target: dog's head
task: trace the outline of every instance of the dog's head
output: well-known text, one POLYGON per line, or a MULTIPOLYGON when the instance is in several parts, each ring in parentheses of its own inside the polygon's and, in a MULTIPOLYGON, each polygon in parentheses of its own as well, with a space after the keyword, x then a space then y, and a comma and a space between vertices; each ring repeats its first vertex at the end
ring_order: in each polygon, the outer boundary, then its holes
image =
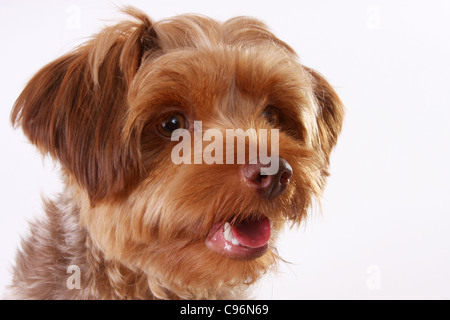
POLYGON ((286 220, 301 222, 315 196, 320 196, 326 181, 330 152, 335 145, 342 126, 343 107, 336 93, 322 76, 300 64, 293 49, 273 35, 262 22, 248 18, 234 18, 222 24, 203 16, 185 15, 154 23, 137 9, 126 9, 135 19, 105 29, 84 45, 44 67, 33 77, 16 102, 12 115, 13 124, 21 125, 27 136, 41 151, 59 161, 69 188, 80 205, 80 222, 106 257, 147 274, 152 292, 159 297, 166 297, 168 290, 181 297, 206 297, 219 296, 230 288, 253 282, 279 258, 273 242, 286 220), (277 170, 267 175, 260 173, 270 165, 258 157, 251 159, 249 148, 253 143, 261 149, 261 132, 267 132, 266 145, 270 145, 277 170), (233 143, 244 135, 245 162, 236 161, 239 151, 225 141, 229 130, 234 130, 233 143), (181 140, 194 151, 190 154, 180 146, 181 140), (181 153, 186 161, 174 162, 174 156, 181 153), (215 161, 204 161, 207 154, 215 161))

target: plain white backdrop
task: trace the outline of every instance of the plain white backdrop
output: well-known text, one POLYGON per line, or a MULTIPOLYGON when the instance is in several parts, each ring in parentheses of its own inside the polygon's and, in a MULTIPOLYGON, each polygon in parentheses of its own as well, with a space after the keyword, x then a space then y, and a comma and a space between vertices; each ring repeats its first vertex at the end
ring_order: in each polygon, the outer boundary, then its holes
POLYGON ((322 210, 312 210, 310 217, 302 227, 285 231, 279 242, 279 252, 288 263, 281 263, 278 272, 267 274, 254 290, 254 297, 266 299, 450 299, 450 2, 445 0, 415 1, 348 0, 340 1, 233 1, 107 1, 99 0, 77 1, 0 1, 0 144, 2 152, 0 171, 0 294, 11 278, 10 270, 21 237, 27 234, 27 221, 42 215, 41 195, 54 196, 62 187, 56 166, 49 160, 44 160, 26 140, 20 130, 13 130, 9 122, 9 116, 12 105, 31 76, 46 64, 84 41, 92 34, 121 17, 116 6, 127 4, 140 8, 156 20, 187 12, 202 13, 223 21, 237 15, 249 15, 265 21, 277 35, 296 50, 304 64, 321 72, 335 87, 346 106, 347 114, 342 135, 332 158, 331 175, 322 203, 322 210))

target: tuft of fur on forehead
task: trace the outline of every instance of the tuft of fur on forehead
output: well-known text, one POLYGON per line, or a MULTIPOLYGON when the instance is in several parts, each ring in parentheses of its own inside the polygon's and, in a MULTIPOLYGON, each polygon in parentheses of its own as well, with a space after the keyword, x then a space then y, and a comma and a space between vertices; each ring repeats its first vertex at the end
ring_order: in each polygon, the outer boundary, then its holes
POLYGON ((15 294, 30 298, 91 298, 96 299, 165 298, 218 298, 235 297, 275 266, 279 258, 275 243, 286 221, 301 223, 314 200, 321 197, 328 174, 329 157, 341 130, 344 112, 341 101, 329 83, 317 72, 301 65, 293 49, 270 32, 264 23, 248 17, 237 17, 222 23, 200 15, 183 15, 155 22, 140 11, 131 7, 124 10, 132 18, 104 29, 88 42, 42 68, 30 81, 15 103, 11 118, 14 126, 21 126, 27 137, 44 154, 48 154, 60 163, 66 183, 64 195, 46 205, 47 219, 35 224, 18 257, 13 286, 15 294), (272 129, 263 111, 270 105, 278 110, 279 154, 289 165, 293 173, 286 190, 275 199, 263 198, 244 184, 241 165, 175 165, 170 158, 174 142, 158 134, 156 127, 167 114, 176 113, 184 115, 191 131, 194 121, 202 121, 203 131, 212 128, 224 133, 228 129, 272 129), (252 259, 233 259, 206 248, 205 241, 217 225, 270 218, 272 232, 266 253, 252 259), (79 264, 85 276, 81 292, 69 291, 65 286, 65 271, 68 264, 79 264), (57 270, 52 277, 46 269, 57 270))

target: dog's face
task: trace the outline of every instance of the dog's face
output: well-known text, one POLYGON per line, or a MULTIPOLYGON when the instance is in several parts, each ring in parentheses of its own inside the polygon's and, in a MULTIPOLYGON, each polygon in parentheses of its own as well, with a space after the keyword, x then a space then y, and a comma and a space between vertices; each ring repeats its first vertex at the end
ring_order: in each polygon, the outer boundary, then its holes
MULTIPOLYGON (((334 90, 319 74, 301 65, 292 49, 269 32, 261 22, 245 18, 236 18, 221 24, 203 17, 183 16, 155 23, 138 11, 129 9, 138 22, 126 22, 107 28, 85 45, 43 68, 31 81, 18 100, 12 115, 13 122, 21 124, 28 137, 44 153, 48 153, 60 162, 69 188, 80 207, 80 222, 107 259, 121 262, 130 269, 146 273, 153 293, 159 297, 169 297, 169 291, 183 298, 220 296, 230 288, 252 283, 278 259, 274 241, 286 221, 300 223, 314 198, 320 195, 325 185, 329 156, 342 126, 343 107, 334 90), (246 163, 235 161, 238 150, 230 156, 226 140, 204 139, 200 149, 195 149, 195 134, 206 133, 210 128, 226 137, 227 130, 276 132, 276 173, 264 176, 260 170, 269 166, 258 159, 251 163, 248 148, 252 142, 261 148, 261 141, 249 136, 246 141, 246 163), (215 163, 174 163, 173 151, 180 142, 173 136, 177 129, 184 129, 192 138, 189 143, 193 151, 189 158, 223 143, 224 148, 214 150, 215 163)), ((274 134, 268 134, 268 146, 275 138, 274 134)))

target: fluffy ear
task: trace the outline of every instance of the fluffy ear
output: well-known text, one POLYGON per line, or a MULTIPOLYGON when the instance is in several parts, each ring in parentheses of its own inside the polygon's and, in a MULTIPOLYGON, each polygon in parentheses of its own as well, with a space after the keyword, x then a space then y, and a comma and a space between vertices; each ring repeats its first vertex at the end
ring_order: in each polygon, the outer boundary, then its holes
POLYGON ((344 107, 340 99, 335 91, 329 83, 317 72, 312 69, 304 67, 311 76, 313 81, 314 95, 319 107, 317 118, 319 138, 320 140, 320 145, 328 160, 331 152, 337 142, 337 140, 342 128, 344 116, 344 107))
POLYGON ((157 38, 150 19, 142 13, 134 9, 126 9, 127 13, 132 14, 137 21, 128 21, 105 29, 90 41, 77 49, 42 68, 29 82, 17 100, 12 111, 11 120, 14 126, 21 126, 26 136, 44 154, 49 154, 61 163, 64 172, 75 179, 78 184, 87 191, 92 204, 112 195, 116 196, 125 195, 139 180, 141 169, 140 150, 137 137, 123 129, 127 111, 127 89, 139 67, 144 52, 156 47, 157 38))

